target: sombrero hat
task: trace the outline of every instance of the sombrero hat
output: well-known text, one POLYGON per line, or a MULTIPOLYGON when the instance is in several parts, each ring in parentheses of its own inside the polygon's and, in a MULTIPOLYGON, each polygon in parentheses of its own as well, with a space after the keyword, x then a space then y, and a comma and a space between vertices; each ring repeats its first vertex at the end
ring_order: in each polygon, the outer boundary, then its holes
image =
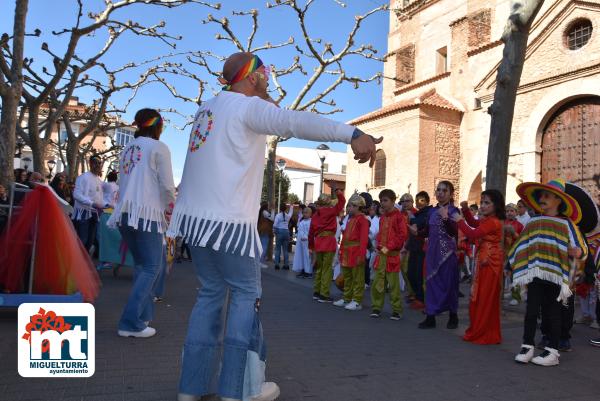
POLYGON ((599 216, 600 214, 597 206, 593 198, 585 188, 573 183, 567 182, 565 186, 565 192, 576 200, 579 205, 582 212, 582 217, 578 225, 581 231, 585 234, 593 232, 597 227, 600 219, 599 216))
POLYGON ((565 181, 561 180, 551 180, 548 184, 544 184, 535 182, 528 182, 522 183, 517 186, 516 191, 520 198, 532 209, 539 213, 543 213, 543 212, 539 204, 539 198, 541 191, 547 191, 553 193, 563 201, 564 207, 560 213, 569 218, 576 224, 580 222, 582 217, 582 213, 581 208, 577 201, 571 196, 565 192, 565 181))

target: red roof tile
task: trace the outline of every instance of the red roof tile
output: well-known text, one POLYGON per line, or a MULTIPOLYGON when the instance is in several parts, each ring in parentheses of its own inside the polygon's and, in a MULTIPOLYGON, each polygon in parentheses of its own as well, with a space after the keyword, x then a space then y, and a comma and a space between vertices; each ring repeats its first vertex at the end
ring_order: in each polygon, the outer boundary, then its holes
POLYGON ((348 123, 354 125, 367 122, 399 112, 421 107, 421 105, 426 105, 434 107, 442 108, 459 112, 464 112, 438 93, 437 93, 436 89, 432 89, 417 97, 395 103, 387 106, 375 111, 359 117, 348 123))

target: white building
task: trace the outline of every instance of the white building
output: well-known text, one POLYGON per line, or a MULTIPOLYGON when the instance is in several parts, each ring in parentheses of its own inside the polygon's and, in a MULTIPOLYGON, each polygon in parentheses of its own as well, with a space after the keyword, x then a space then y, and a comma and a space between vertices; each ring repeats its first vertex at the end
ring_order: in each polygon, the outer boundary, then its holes
MULTIPOLYGON (((321 161, 318 156, 316 149, 278 146, 277 151, 277 160, 283 158, 287 162, 285 173, 290 180, 290 193, 296 194, 301 201, 306 204, 316 201, 320 193, 321 165, 321 161)), ((345 189, 345 184, 346 164, 348 159, 346 152, 340 152, 331 150, 327 156, 324 163, 324 179, 323 192, 327 193, 331 193, 333 188, 345 189)))

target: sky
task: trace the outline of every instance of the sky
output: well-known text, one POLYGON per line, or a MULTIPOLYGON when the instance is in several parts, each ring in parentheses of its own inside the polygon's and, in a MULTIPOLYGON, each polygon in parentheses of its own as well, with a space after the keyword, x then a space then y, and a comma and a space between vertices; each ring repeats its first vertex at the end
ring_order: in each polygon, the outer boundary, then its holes
MULTIPOLYGON (((202 23, 210 12, 215 18, 229 17, 232 29, 244 44, 250 31, 251 21, 250 17, 233 16, 231 11, 257 9, 259 13, 259 27, 254 44, 283 43, 292 35, 298 44, 303 44, 303 38, 295 14, 287 8, 266 9, 264 0, 221 0, 222 10, 214 10, 194 3, 171 9, 147 5, 133 5, 117 11, 112 18, 121 21, 132 20, 144 25, 152 25, 164 20, 166 25, 162 30, 174 37, 181 36, 176 49, 155 38, 124 34, 101 59, 110 68, 116 68, 131 61, 138 62, 164 56, 161 60, 182 62, 184 66, 207 81, 214 91, 219 91, 219 86, 214 77, 208 75, 199 67, 187 61, 184 55, 166 56, 170 54, 202 50, 225 56, 236 51, 230 42, 215 39, 215 33, 222 32, 218 25, 202 23)), ((40 37, 27 37, 25 51, 26 57, 34 58, 33 67, 40 72, 44 66, 53 71, 50 57, 40 49, 42 42, 47 42, 51 51, 60 55, 65 51, 68 35, 55 35, 51 33, 73 26, 77 17, 77 2, 73 0, 30 0, 27 21, 27 32, 39 28, 43 32, 40 37)), ((162 85, 155 83, 141 89, 123 117, 131 122, 136 111, 143 107, 177 110, 178 114, 170 113, 164 116, 171 121, 161 138, 171 149, 175 179, 179 181, 185 158, 190 128, 180 129, 185 123, 185 116, 194 115, 197 105, 174 98, 162 85)), ((384 0, 345 0, 346 7, 342 8, 333 0, 316 0, 305 18, 310 36, 333 44, 334 51, 340 49, 354 23, 354 17, 388 2, 384 0)), ((340 121, 347 121, 380 107, 382 87, 376 83, 363 84, 357 89, 345 83, 330 96, 343 111, 328 117, 340 121)), ((365 20, 355 40, 356 45, 371 43, 381 57, 387 52, 388 11, 375 14, 365 20)), ((347 73, 365 78, 382 71, 383 63, 351 55, 344 63, 347 73)), ((279 68, 289 66, 297 53, 291 46, 257 53, 266 64, 272 64, 279 68)), ((101 29, 91 36, 80 39, 77 53, 82 57, 90 57, 101 49, 107 37, 107 29, 101 29)), ((299 73, 282 78, 282 84, 289 94, 280 105, 287 107, 309 78, 299 73)), ((169 75, 165 78, 181 93, 189 97, 197 96, 197 83, 185 77, 169 75)), ((0 0, 0 32, 12 32, 14 1, 0 0)), ((104 0, 85 0, 82 26, 89 23, 88 12, 103 10, 104 0)), ((134 82, 143 70, 135 69, 118 77, 118 81, 134 82)), ((73 94, 86 104, 93 100, 95 94, 88 90, 79 90, 73 94)), ((315 143, 293 139, 279 146, 316 147, 315 143)), ((123 106, 131 94, 126 92, 110 98, 118 106, 123 106)), ((309 95, 322 90, 331 83, 331 78, 318 83, 309 95)), ((314 66, 310 60, 302 59, 305 70, 310 74, 314 66)), ((333 150, 345 151, 345 144, 330 144, 333 150)), ((98 70, 92 70, 89 75, 103 79, 98 70)), ((214 70, 219 71, 220 62, 210 64, 214 70)), ((212 96, 210 89, 203 100, 212 96)), ((300 5, 307 0, 299 0, 300 5)))

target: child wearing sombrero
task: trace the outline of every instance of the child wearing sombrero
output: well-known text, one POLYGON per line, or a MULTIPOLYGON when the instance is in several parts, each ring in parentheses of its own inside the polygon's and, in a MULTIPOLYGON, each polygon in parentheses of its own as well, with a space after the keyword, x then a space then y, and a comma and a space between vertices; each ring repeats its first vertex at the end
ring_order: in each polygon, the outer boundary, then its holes
POLYGON ((342 190, 336 190, 337 204, 333 203, 330 195, 326 194, 321 194, 316 202, 317 210, 311 220, 308 237, 309 247, 316 255, 316 260, 313 289, 313 299, 323 303, 330 303, 333 301, 330 295, 330 286, 333 276, 332 266, 337 247, 336 232, 338 224, 337 217, 344 206, 346 202, 342 190))
POLYGON ((530 220, 509 254, 509 261, 513 271, 513 284, 527 286, 527 306, 524 324, 523 344, 519 353, 515 358, 515 362, 524 363, 532 362, 542 366, 551 366, 558 365, 560 356, 558 350, 561 328, 561 309, 572 294, 570 289, 571 279, 571 259, 586 259, 588 250, 582 235, 576 225, 581 219, 582 215, 580 207, 576 200, 565 192, 565 181, 554 180, 546 184, 530 182, 520 184, 517 188, 517 193, 526 204, 540 214, 530 220), (548 345, 540 355, 534 358, 534 342, 538 316, 540 309, 543 316, 548 319, 548 345))

